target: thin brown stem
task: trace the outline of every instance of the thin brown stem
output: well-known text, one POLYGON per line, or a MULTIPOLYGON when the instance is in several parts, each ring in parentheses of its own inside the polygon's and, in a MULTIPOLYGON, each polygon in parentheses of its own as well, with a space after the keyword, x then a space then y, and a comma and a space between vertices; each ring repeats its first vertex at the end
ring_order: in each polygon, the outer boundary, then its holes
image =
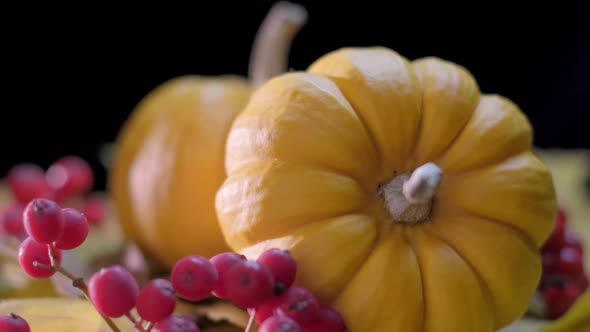
POLYGON ((57 262, 57 260, 56 249, 54 245, 55 244, 48 244, 48 252, 50 260, 51 267, 56 267, 61 265, 57 262))
POLYGON ((244 332, 249 332, 251 330, 254 320, 256 314, 256 310, 253 310, 250 315, 246 328, 244 332))
POLYGON ((303 6, 284 1, 281 1, 272 6, 269 12, 263 21, 256 35, 251 53, 249 67, 249 78, 253 86, 256 87, 262 84, 271 78, 286 71, 288 67, 287 64, 288 55, 293 39, 297 33, 307 21, 307 12, 303 6))
POLYGON ((155 324, 152 322, 148 322, 147 326, 146 324, 145 330, 146 332, 150 332, 152 328, 153 328, 155 324))
POLYGON ((78 278, 66 270, 62 267, 58 265, 59 266, 54 266, 53 269, 58 272, 65 276, 69 279, 73 281, 73 282, 77 282, 78 280, 82 280, 82 282, 84 281, 80 278, 78 278))
POLYGON ((129 312, 124 315, 133 323, 133 324, 136 329, 141 332, 146 332, 141 324, 143 322, 139 319, 137 319, 130 313, 132 312, 129 312))
MULTIPOLYGON (((49 266, 34 260, 33 265, 35 266, 44 268, 51 269, 63 275, 72 281, 72 285, 77 288, 83 293, 85 298, 94 306, 96 310, 113 332, 122 332, 111 319, 101 313, 91 300, 89 294, 88 288, 86 283, 83 278, 76 277, 71 273, 58 264, 49 266)), ((50 255, 51 258, 51 252, 50 255)))

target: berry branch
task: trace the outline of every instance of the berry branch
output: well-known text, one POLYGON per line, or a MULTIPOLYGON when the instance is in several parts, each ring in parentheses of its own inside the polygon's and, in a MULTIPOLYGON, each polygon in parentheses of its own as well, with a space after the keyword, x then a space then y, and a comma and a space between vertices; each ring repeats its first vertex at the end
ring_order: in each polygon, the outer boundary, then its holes
POLYGON ((148 323, 145 328, 146 332, 150 332, 153 327, 154 327, 154 323, 152 322, 148 322, 148 323))
POLYGON ((253 324, 256 313, 256 311, 255 309, 250 313, 248 322, 246 328, 244 332, 250 332, 251 329, 253 324))
MULTIPOLYGON (((77 277, 71 273, 61 266, 59 262, 59 256, 56 252, 57 249, 55 248, 54 244, 47 245, 48 249, 48 254, 50 261, 50 265, 47 265, 35 260, 32 263, 33 267, 45 269, 60 273, 72 281, 72 285, 80 290, 84 295, 87 300, 92 303, 89 295, 88 288, 83 278, 77 277)), ((99 312, 99 313, 103 319, 113 332, 120 332, 120 330, 110 318, 106 316, 99 312)))
POLYGON ((142 325, 142 320, 140 319, 135 318, 131 313, 132 312, 127 312, 125 315, 133 324, 136 329, 141 332, 145 332, 145 331, 142 325))
MULTIPOLYGON (((89 231, 90 216, 74 208, 62 206, 72 195, 84 193, 89 187, 88 169, 75 158, 52 167, 53 185, 49 185, 45 176, 36 166, 22 166, 12 171, 8 181, 16 202, 0 213, 0 230, 18 243, 18 248, 11 248, 8 241, 0 240, 0 254, 19 264, 25 273, 34 278, 49 278, 57 273, 67 277, 93 306, 113 332, 121 332, 112 319, 125 316, 139 332, 157 331, 162 332, 199 332, 199 328, 192 318, 174 315, 178 297, 193 302, 213 297, 227 300, 250 314, 245 332, 251 332, 255 323, 259 324, 258 332, 340 332, 345 331, 345 320, 339 313, 321 304, 311 290, 295 284, 297 268, 297 263, 289 251, 273 248, 265 250, 255 259, 231 252, 224 252, 209 258, 196 255, 187 256, 178 260, 170 272, 169 279, 157 278, 151 280, 140 288, 134 276, 124 267, 120 265, 105 267, 93 273, 88 282, 68 271, 62 265, 62 251, 76 248, 86 241, 89 231), (138 317, 131 312, 135 307, 138 317)), ((0 316, 0 331, 4 326, 24 326, 28 323, 15 314, 0 316)))

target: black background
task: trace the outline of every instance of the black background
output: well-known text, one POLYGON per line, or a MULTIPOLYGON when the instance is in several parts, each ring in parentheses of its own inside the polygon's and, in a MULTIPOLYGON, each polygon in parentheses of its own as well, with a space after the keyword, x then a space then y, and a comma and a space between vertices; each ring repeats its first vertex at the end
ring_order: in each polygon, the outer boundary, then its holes
MULTIPOLYGON (((26 4, 21 8, 4 8, 1 13, 2 67, 0 72, 2 116, 0 173, 4 174, 9 167, 18 162, 36 162, 44 167, 63 154, 76 154, 87 158, 97 169, 98 188, 103 187, 105 174, 96 157, 96 151, 103 142, 114 140, 120 127, 139 100, 152 89, 167 79, 186 74, 214 75, 230 73, 246 76, 251 44, 260 23, 273 1, 246 1, 179 4, 168 2, 144 3, 128 9, 112 5, 82 7, 26 4)), ((348 3, 324 1, 300 1, 309 11, 309 21, 293 42, 289 65, 296 70, 304 69, 315 59, 325 53, 343 46, 388 46, 410 59, 434 55, 462 64, 474 74, 483 92, 503 94, 520 105, 535 127, 535 144, 540 147, 590 148, 589 124, 590 26, 588 16, 580 5, 551 3, 551 8, 544 8, 536 2, 535 7, 516 8, 512 3, 482 2, 453 6, 449 3, 352 1, 348 3)))

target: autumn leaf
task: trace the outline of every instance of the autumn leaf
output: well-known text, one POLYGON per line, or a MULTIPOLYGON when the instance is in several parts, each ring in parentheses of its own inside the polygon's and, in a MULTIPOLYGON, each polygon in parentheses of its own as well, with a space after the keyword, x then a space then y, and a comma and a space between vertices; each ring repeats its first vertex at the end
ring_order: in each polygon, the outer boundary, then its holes
MULTIPOLYGON (((0 301, 0 314, 14 313, 22 317, 28 322, 32 331, 55 332, 110 332, 111 330, 91 304, 85 300, 69 298, 32 298, 30 299, 18 299, 4 300, 0 301)), ((125 318, 114 319, 116 325, 120 328, 121 332, 128 332, 135 331, 132 324, 125 318)))

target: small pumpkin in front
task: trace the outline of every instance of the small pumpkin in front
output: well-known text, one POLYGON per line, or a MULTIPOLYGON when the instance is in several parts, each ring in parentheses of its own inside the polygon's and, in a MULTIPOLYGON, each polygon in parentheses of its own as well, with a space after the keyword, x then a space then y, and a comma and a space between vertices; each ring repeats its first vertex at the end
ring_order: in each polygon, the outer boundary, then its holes
POLYGON ((306 286, 344 315, 350 331, 494 331, 509 324, 525 312, 541 275, 539 248, 552 230, 557 203, 549 169, 532 152, 532 129, 526 117, 514 103, 501 96, 481 93, 474 77, 462 66, 434 57, 409 61, 394 51, 383 47, 340 49, 321 57, 304 72, 292 72, 273 78, 258 89, 232 125, 226 145, 226 171, 228 175, 216 195, 216 208, 223 234, 230 248, 254 258, 267 248, 276 247, 290 250, 299 265, 296 283, 306 286))

